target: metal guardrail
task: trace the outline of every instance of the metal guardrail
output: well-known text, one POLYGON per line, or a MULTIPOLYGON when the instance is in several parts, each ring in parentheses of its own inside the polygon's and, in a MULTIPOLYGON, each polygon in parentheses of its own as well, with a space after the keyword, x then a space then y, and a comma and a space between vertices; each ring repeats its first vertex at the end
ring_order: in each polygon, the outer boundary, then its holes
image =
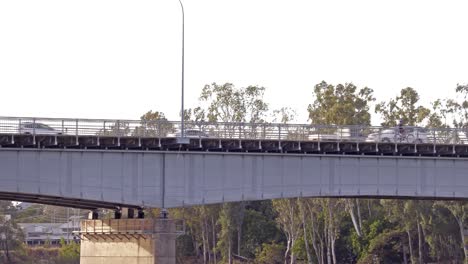
MULTIPOLYGON (((343 126, 295 124, 261 123, 224 123, 196 122, 186 121, 185 126, 185 133, 188 138, 211 138, 249 140, 276 140, 283 141, 287 140, 302 141, 332 141, 405 143, 458 144, 468 144, 468 130, 452 128, 426 128, 405 126, 402 132, 398 127, 360 126, 355 125, 343 126)), ((152 121, 130 120, 86 119, 52 118, 16 117, 0 117, 0 134, 60 135, 65 136, 129 137, 139 137, 143 138, 152 137, 159 138, 180 137, 181 122, 164 120, 152 121)))

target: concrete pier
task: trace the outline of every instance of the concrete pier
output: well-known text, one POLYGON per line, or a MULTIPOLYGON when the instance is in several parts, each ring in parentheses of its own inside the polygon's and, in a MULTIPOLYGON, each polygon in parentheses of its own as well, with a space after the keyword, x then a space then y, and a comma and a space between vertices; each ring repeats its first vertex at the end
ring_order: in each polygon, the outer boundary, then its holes
POLYGON ((176 247, 175 243, 177 235, 183 232, 177 220, 171 219, 109 219, 105 220, 85 220, 81 222, 81 241, 80 264, 176 264, 176 247))

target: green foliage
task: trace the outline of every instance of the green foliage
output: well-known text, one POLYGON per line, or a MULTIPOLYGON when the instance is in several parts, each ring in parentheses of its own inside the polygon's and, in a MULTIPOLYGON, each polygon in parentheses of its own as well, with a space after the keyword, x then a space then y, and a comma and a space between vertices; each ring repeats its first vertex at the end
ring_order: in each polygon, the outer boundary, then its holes
POLYGON ((258 211, 253 209, 247 209, 245 215, 243 229, 243 248, 242 255, 251 258, 255 256, 256 250, 258 248, 263 244, 261 243, 280 242, 283 237, 274 220, 274 218, 269 217, 263 212, 258 211))
POLYGON ((313 124, 324 125, 352 125, 356 124, 363 125, 369 125, 371 120, 369 109, 369 104, 376 99, 373 96, 373 90, 367 87, 359 89, 351 83, 339 84, 335 86, 322 81, 322 82, 314 86, 313 96, 314 100, 313 103, 308 106, 309 118, 313 124))
POLYGON ((19 223, 41 223, 50 222, 50 217, 49 217, 44 213, 45 211, 45 205, 35 204, 33 205, 32 205, 26 209, 18 212, 17 213, 15 217, 15 221, 19 223))
POLYGON ((297 259, 303 260, 308 258, 307 257, 305 247, 305 243, 304 238, 305 237, 301 236, 295 242, 291 250, 293 252, 297 259))
POLYGON ((387 102, 381 102, 375 106, 375 112, 381 114, 383 119, 382 126, 396 126, 401 119, 405 125, 415 126, 420 125, 430 114, 430 110, 427 108, 419 104, 420 97, 417 91, 411 87, 407 87, 400 91, 400 95, 393 99, 387 102))
POLYGON ((366 254, 372 256, 376 256, 379 261, 383 263, 396 263, 401 261, 402 257, 400 254, 401 250, 401 242, 400 244, 401 239, 404 235, 403 231, 397 230, 391 230, 391 231, 379 233, 374 239, 372 239, 369 245, 369 248, 366 254))
POLYGON ((466 128, 468 125, 468 84, 458 84, 456 88, 456 90, 457 94, 461 96, 463 98, 462 101, 457 104, 458 108, 457 108, 459 115, 459 121, 457 125, 457 127, 462 127, 466 128))
POLYGON ((173 133, 174 129, 173 125, 167 120, 163 112, 157 111, 151 111, 151 110, 146 113, 140 117, 141 125, 137 127, 133 130, 133 136, 144 136, 151 137, 149 136, 158 137, 165 137, 169 133, 173 133))
POLYGON ((60 264, 75 264, 75 263, 79 264, 80 260, 80 244, 76 243, 73 241, 67 244, 63 237, 60 241, 60 243, 61 247, 59 251, 58 258, 60 264))
POLYGON ((284 256, 283 256, 285 248, 284 245, 275 243, 268 244, 264 243, 257 251, 255 259, 255 263, 260 264, 282 264, 284 261, 284 256))
POLYGON ((233 215, 235 214, 235 206, 231 203, 224 203, 221 209, 220 215, 218 221, 221 227, 221 231, 219 235, 219 240, 216 247, 219 252, 221 252, 222 260, 225 262, 227 262, 229 258, 232 258, 233 239, 235 234, 235 226, 234 219, 233 215))
MULTIPOLYGON (((200 96, 200 101, 208 104, 206 111, 205 109, 206 116, 209 122, 237 122, 262 123, 268 110, 268 104, 263 101, 265 89, 264 87, 254 86, 249 86, 245 88, 236 88, 232 83, 227 83, 220 85, 213 83, 211 85, 207 85, 204 87, 200 96)), ((203 113, 199 110, 200 115, 203 113)))
POLYGON ((194 249, 192 237, 188 234, 183 234, 185 235, 178 236, 176 242, 176 252, 178 256, 192 256, 194 253, 194 249))

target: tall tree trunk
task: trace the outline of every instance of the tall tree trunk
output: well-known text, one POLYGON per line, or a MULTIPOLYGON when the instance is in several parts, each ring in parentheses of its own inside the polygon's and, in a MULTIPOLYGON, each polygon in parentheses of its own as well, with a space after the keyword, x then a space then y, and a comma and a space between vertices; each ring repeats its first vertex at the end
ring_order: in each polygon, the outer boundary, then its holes
MULTIPOLYGON (((426 230, 421 222, 420 226, 422 233, 422 250, 423 262, 425 262, 427 261, 428 249, 427 250, 428 245, 426 241, 427 235, 426 230)), ((423 216, 421 213, 420 216, 421 221, 423 221, 423 216)))
POLYGON ((358 217, 359 224, 359 228, 361 231, 362 234, 362 220, 360 206, 360 202, 358 198, 356 198, 357 209, 358 217))
POLYGON ((291 247, 291 255, 290 253, 291 257, 290 260, 290 264, 295 264, 296 262, 296 257, 293 251, 292 250, 293 246, 294 248, 295 240, 292 240, 291 247))
POLYGON ((325 264, 325 249, 324 244, 322 239, 320 242, 321 260, 321 264, 325 264))
POLYGON ((347 208, 351 218, 353 225, 358 236, 360 237, 362 236, 361 233, 356 217, 354 210, 354 201, 351 199, 345 199, 346 207, 347 208))
POLYGON ((463 220, 459 218, 455 219, 457 220, 459 226, 461 238, 463 250, 464 252, 464 263, 468 263, 468 251, 465 245, 465 240, 464 231, 463 220))
POLYGON ((284 263, 287 264, 288 262, 288 257, 290 249, 291 243, 291 239, 289 235, 288 234, 287 241, 287 246, 284 256, 284 263))
POLYGON ((367 200, 367 205, 369 214, 369 218, 372 217, 372 212, 370 204, 370 199, 367 200))
POLYGON ((207 247, 206 234, 205 225, 205 221, 204 221, 200 223, 201 225, 202 240, 203 256, 203 263, 206 264, 207 262, 207 247))
POLYGON ((328 219, 325 224, 324 228, 325 238, 326 236, 327 250, 327 264, 333 264, 332 259, 332 255, 331 257, 332 251, 331 240, 330 223, 330 219, 328 219))
POLYGON ((214 216, 212 216, 211 219, 212 228, 212 232, 213 248, 212 247, 213 252, 213 256, 214 264, 217 264, 217 258, 216 245, 217 241, 216 240, 216 228, 214 218, 214 216))
POLYGON ((408 236, 408 240, 410 255, 411 264, 414 264, 415 262, 415 258, 412 246, 412 242, 410 230, 408 228, 406 231, 408 236))
POLYGON ((205 215, 204 220, 205 231, 206 241, 206 246, 208 254, 208 263, 212 262, 211 261, 210 244, 209 237, 210 235, 208 225, 208 219, 205 215))
POLYGON ((312 212, 310 212, 311 216, 311 237, 312 245, 318 261, 320 263, 318 264, 323 264, 321 261, 321 252, 318 247, 317 242, 318 237, 317 236, 315 224, 314 217, 312 212))
MULTIPOLYGON (((329 234, 327 236, 327 264, 334 264, 332 263, 331 254, 331 240, 329 234)), ((327 230, 327 232, 329 232, 328 228, 326 228, 327 230)))
POLYGON ((324 251, 323 238, 320 234, 320 230, 318 230, 319 228, 317 224, 318 224, 315 220, 314 213, 313 211, 310 203, 307 203, 307 205, 310 215, 311 224, 312 230, 311 234, 314 250, 316 254, 317 260, 319 264, 325 264, 324 259, 324 251), (319 241, 319 244, 317 244, 317 241, 319 241))
POLYGON ((423 264, 423 240, 422 235, 421 226, 418 218, 417 222, 418 238, 418 246, 419 260, 419 264, 423 264))
POLYGON ((303 233, 307 259, 308 264, 312 264, 312 258, 310 250, 309 241, 307 235, 306 215, 306 214, 304 206, 303 201, 299 200, 298 202, 299 202, 302 220, 303 233))
POLYGON ((241 202, 240 203, 240 210, 237 221, 238 225, 237 226, 237 255, 241 255, 242 229, 244 219, 245 211, 245 202, 243 201, 241 202))
POLYGON ((336 240, 335 236, 334 217, 334 205, 335 201, 332 199, 330 199, 328 208, 329 210, 329 234, 330 240, 331 250, 333 261, 334 264, 337 264, 336 258, 335 245, 335 240, 336 240))
POLYGON ((292 250, 294 247, 294 243, 296 242, 296 238, 295 240, 294 236, 291 236, 291 247, 290 252, 291 250, 290 256, 291 254, 290 264, 296 264, 296 255, 294 255, 294 251, 292 250))
POLYGON ((332 251, 333 263, 335 264, 339 263, 337 261, 335 249, 335 244, 336 240, 334 236, 332 238, 332 251))
POLYGON ((8 238, 9 236, 6 230, 5 235, 6 235, 4 243, 5 245, 5 252, 7 260, 7 263, 11 263, 12 262, 9 250, 8 242, 8 238))

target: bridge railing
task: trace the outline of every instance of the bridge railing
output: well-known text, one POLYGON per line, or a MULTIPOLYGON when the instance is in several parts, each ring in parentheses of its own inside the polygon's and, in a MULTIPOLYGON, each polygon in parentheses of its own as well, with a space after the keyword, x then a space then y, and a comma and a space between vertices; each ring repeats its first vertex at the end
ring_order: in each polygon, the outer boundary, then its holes
MULTIPOLYGON (((339 126, 325 125, 291 124, 257 123, 196 122, 188 121, 185 124, 185 136, 193 138, 223 138, 245 140, 273 140, 277 141, 296 140, 303 141, 376 142, 430 144, 468 144, 468 129, 452 128, 426 128, 405 126, 402 131, 397 127, 360 126, 356 125, 339 126)), ((158 120, 154 121, 130 120, 84 119, 54 118, 24 117, 0 117, 0 134, 21 134, 44 135, 117 137, 180 137, 181 123, 177 121, 158 120)))

